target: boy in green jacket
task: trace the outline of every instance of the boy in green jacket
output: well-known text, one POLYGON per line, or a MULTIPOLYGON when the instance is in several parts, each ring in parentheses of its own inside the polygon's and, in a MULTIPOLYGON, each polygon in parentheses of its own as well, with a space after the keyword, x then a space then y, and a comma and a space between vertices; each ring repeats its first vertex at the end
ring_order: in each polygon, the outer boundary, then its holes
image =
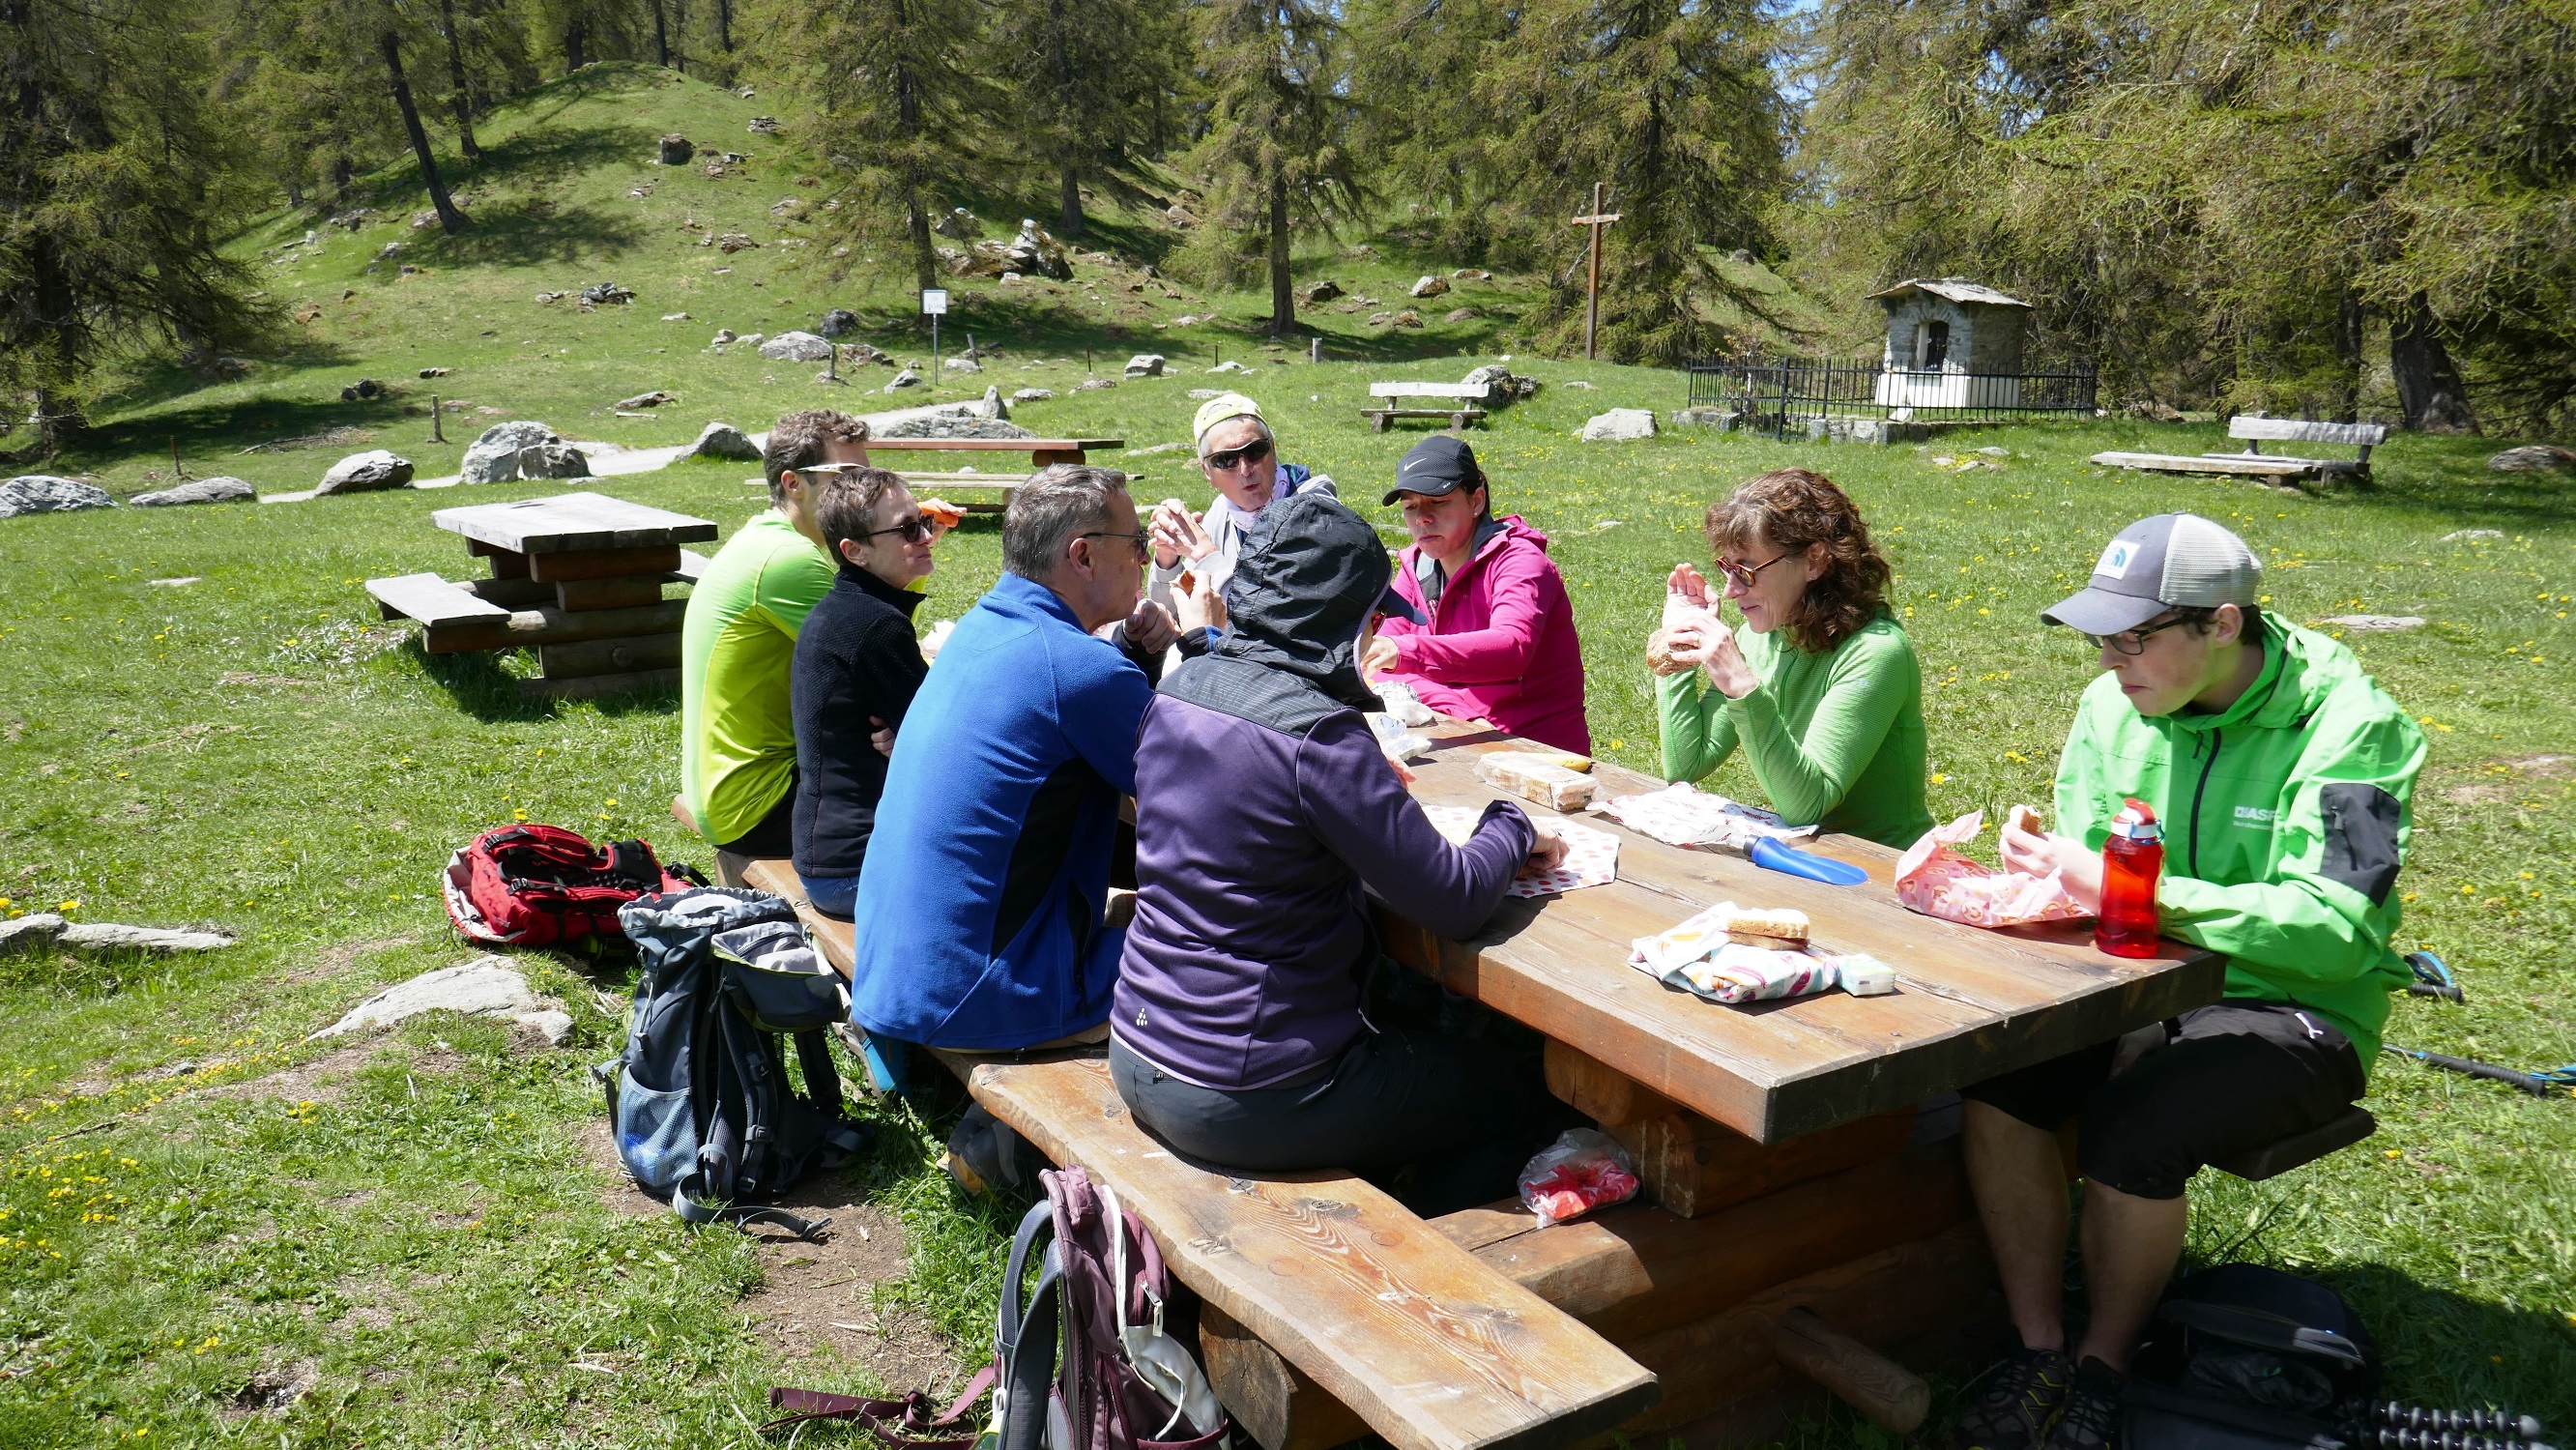
POLYGON ((1975 1450, 2097 1450, 2112 1440, 2127 1360, 2172 1271, 2185 1238, 2188 1180, 2203 1165, 2327 1124, 2362 1095, 2391 992, 2408 978, 2391 941, 2401 913, 2394 887, 2411 829, 2410 794, 2426 753, 2422 732, 2337 642, 2260 613, 2260 563, 2233 532, 2193 514, 2164 514, 2130 526, 2104 550, 2087 587, 2041 616, 2089 636, 2105 670, 2085 691, 2057 773, 2058 833, 2006 830, 2005 863, 2036 875, 2056 871, 2079 904, 2098 907, 2107 825, 2130 796, 2147 803, 2163 827, 2164 866, 2157 895, 2163 934, 2226 955, 2225 999, 2167 1024, 2168 1043, 2115 1076, 2112 1042, 1966 1088, 1965 1143, 1969 1174, 2023 1349, 1993 1377, 1965 1418, 1963 1443, 1975 1450), (2079 1170, 2086 1181, 2083 1241, 2091 1316, 2081 1345, 2068 1346, 2059 1303, 2069 1213, 2056 1130, 2079 1119, 2079 1170))

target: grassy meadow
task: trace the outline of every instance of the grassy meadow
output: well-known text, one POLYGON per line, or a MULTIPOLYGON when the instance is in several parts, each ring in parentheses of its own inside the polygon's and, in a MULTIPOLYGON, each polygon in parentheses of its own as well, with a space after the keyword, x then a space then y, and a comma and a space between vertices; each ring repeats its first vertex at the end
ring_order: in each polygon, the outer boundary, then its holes
MULTIPOLYGON (((438 904, 438 869, 474 831, 519 814, 705 861, 664 812, 678 783, 676 698, 523 703, 514 658, 428 657, 362 593, 366 577, 468 567, 433 508, 555 491, 536 485, 0 522, 0 912, 225 929, 240 946, 188 961, 0 955, 0 1445, 748 1444, 770 1383, 898 1390, 941 1382, 982 1355, 1001 1236, 1018 1207, 961 1200, 934 1165, 954 1105, 865 1107, 881 1134, 872 1159, 807 1191, 842 1229, 826 1247, 688 1231, 617 1178, 588 1065, 616 1052, 631 969, 622 959, 524 952, 519 963, 576 1017, 574 1043, 549 1052, 499 1026, 447 1017, 356 1042, 303 1040, 381 986, 469 957, 438 904)), ((1859 499, 1897 567, 1896 606, 1925 660, 1936 813, 2043 802, 2090 652, 2035 620, 2128 520, 2186 507, 2236 527, 2268 563, 2269 607, 2300 622, 2358 613, 2424 616, 2424 628, 2348 640, 2429 733, 2401 936, 2458 969, 2469 1005, 2400 999, 2389 1041, 2531 1068, 2576 1060, 2575 504, 2545 475, 2487 473, 2492 440, 2396 437, 2372 489, 2310 497, 2234 481, 2109 474, 2084 462, 2097 449, 2221 447, 2218 428, 2110 422, 1981 430, 1916 448, 1830 447, 1688 431, 1625 446, 1576 442, 1582 419, 1608 406, 1679 407, 1676 373, 1514 358, 1547 386, 1472 436, 1506 510, 1550 534, 1582 624, 1593 734, 1604 756, 1652 771, 1659 760, 1642 646, 1673 562, 1704 559, 1699 512, 1741 478, 1789 462, 1826 469, 1859 499)), ((896 293, 826 289, 767 212, 798 189, 742 128, 762 104, 604 66, 544 92, 492 130, 488 170, 459 177, 482 226, 454 240, 379 225, 273 269, 278 300, 323 307, 308 336, 237 384, 138 372, 96 411, 109 436, 64 464, 123 493, 154 485, 175 436, 189 469, 300 489, 352 447, 389 446, 444 474, 482 414, 451 416, 445 450, 427 442, 428 365, 442 395, 630 445, 683 442, 711 417, 754 429, 791 407, 908 404, 812 381, 812 368, 702 351, 715 326, 767 331, 848 304, 897 352, 896 293), (750 181, 642 165, 666 130, 754 153, 750 181), (638 290, 635 306, 582 315, 528 299, 608 276, 638 290), (678 229, 691 216, 765 241, 728 259, 678 229), (658 386, 682 399, 646 421, 610 417, 609 401, 658 386), (397 380, 404 394, 377 406, 335 401, 358 375, 397 380), (338 428, 367 438, 241 455, 239 447, 338 428), (396 238, 422 274, 363 265, 396 238)), ((2208 1174, 2194 1197, 2193 1256, 2254 1258, 2326 1279, 2353 1297, 2381 1338, 2395 1396, 2576 1417, 2576 1106, 2383 1059, 2368 1102, 2382 1128, 2368 1143, 2259 1186, 2208 1174)), ((1154 445, 1186 439, 1193 386, 1239 385, 1271 412, 1288 458, 1324 471, 1393 538, 1396 514, 1375 502, 1415 433, 1371 434, 1356 415, 1372 379, 1453 377, 1504 350, 1515 290, 1461 287, 1486 318, 1389 337, 1329 310, 1325 364, 1260 351, 1248 325, 1266 298, 1114 292, 967 287, 953 326, 1004 348, 975 383, 1058 390, 1018 415, 1037 430, 1154 445), (1076 394, 1086 344, 1108 372, 1131 349, 1173 355, 1179 375, 1076 394), (1202 377, 1216 350, 1262 362, 1249 377, 1202 377), (1187 310, 1232 320, 1154 330, 1187 310)), ((740 526, 760 500, 743 467, 695 463, 603 482, 604 492, 740 526)), ((998 531, 979 517, 944 542, 923 619, 954 618, 997 576, 998 531)), ((1389 302, 1434 262, 1380 242, 1381 258, 1318 259, 1314 272, 1389 302)), ((1205 497, 1177 456, 1105 459, 1146 473, 1139 495, 1205 497)), ((1885 1445, 1881 1433, 1843 1412, 1797 1428, 1800 1445, 1885 1445)), ((246 253, 303 234, 284 218, 242 241, 246 253)), ((1710 788, 1753 793, 1738 764, 1710 788)))

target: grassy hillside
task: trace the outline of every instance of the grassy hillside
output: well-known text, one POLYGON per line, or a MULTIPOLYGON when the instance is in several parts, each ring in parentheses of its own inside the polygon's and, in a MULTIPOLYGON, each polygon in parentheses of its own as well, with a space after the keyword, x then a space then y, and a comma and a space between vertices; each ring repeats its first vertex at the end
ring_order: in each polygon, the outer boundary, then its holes
MULTIPOLYGON (((303 1039, 379 986, 467 957, 437 903, 437 870, 472 832, 518 813, 704 860, 663 813, 677 782, 676 701, 521 702, 509 658, 425 655, 365 600, 365 577, 468 566, 432 508, 553 490, 526 486, 190 510, 97 512, 0 520, 0 915, 59 907, 78 919, 217 924, 244 937, 230 953, 180 964, 0 956, 0 1444, 748 1443, 767 1383, 911 1388, 978 1355, 1008 1206, 963 1203, 931 1164, 943 1123, 884 1107, 877 1157, 813 1190, 845 1227, 829 1250, 688 1232, 615 1186, 586 1064, 614 1051, 627 965, 543 952, 519 958, 577 1017, 574 1051, 536 1052, 494 1027, 447 1019, 346 1049, 303 1039)), ((2555 483, 2485 472, 2479 440, 2402 437, 2380 451, 2378 489, 2293 497, 2236 481, 2107 474, 2084 461, 2096 449, 2219 447, 2218 430, 2118 423, 1996 430, 1923 448, 1830 448, 1688 432, 1634 445, 1582 445, 1571 432, 1601 406, 1679 404, 1672 373, 1515 360, 1548 386, 1473 435, 1503 507, 1551 534, 1584 637, 1591 719, 1602 754, 1652 771, 1659 759, 1640 649, 1672 562, 1706 557, 1696 523, 1706 503, 1755 471, 1795 463, 1827 469, 1858 498, 1897 564, 1896 605, 1924 660, 1936 813, 2048 800, 2056 752, 2091 656, 2034 615, 2077 583, 2105 537, 2138 515, 2186 507, 2231 524, 2268 560, 2269 607, 2303 622, 2356 612, 2423 615, 2423 629, 2349 641, 2430 736, 2400 941, 2443 952, 2467 983, 2468 1007, 2401 998, 2389 1041, 2531 1067, 2576 1059, 2576 937, 2575 508, 2555 483)), ((440 392, 630 444, 685 441, 710 416, 748 425, 836 395, 800 367, 700 351, 716 326, 765 331, 847 304, 893 349, 897 296, 821 287, 766 208, 803 190, 742 126, 764 106, 634 69, 600 68, 543 92, 494 127, 494 160, 464 181, 479 227, 455 240, 383 223, 272 269, 274 294, 324 308, 310 340, 239 384, 146 375, 103 410, 125 441, 75 462, 130 491, 176 432, 193 474, 228 469, 273 488, 306 485, 350 444, 238 456, 244 443, 352 426, 444 473, 458 449, 426 447, 424 365, 455 367, 440 392), (755 153, 750 182, 644 165, 667 130, 755 153), (638 290, 634 308, 575 314, 528 299, 606 276, 638 290), (689 216, 763 240, 728 262, 677 229, 689 216), (684 399, 655 420, 612 419, 607 402, 655 386, 684 399), (409 397, 343 406, 337 386, 362 374, 402 380, 409 397), (395 238, 422 275, 362 268, 395 238)), ((2375 1071, 2373 1141, 2261 1186, 2211 1175, 2194 1203, 2193 1255, 2255 1258, 2323 1277, 2354 1296, 2384 1342, 2394 1395, 2576 1420, 2576 1108, 2388 1060, 2375 1071)), ((1182 440, 1214 338, 1250 357, 1255 300, 1143 294, 1030 293, 963 287, 958 327, 1007 350, 981 382, 1057 387, 1078 379, 1085 336, 1189 358, 1180 375, 1030 406, 1031 426, 1157 444, 1182 440), (1151 323, 1213 308, 1230 322, 1155 332, 1151 323)), ((1414 433, 1371 434, 1355 413, 1373 377, 1456 377, 1467 335, 1373 340, 1354 314, 1326 314, 1352 361, 1268 364, 1237 382, 1272 411, 1288 457, 1330 472, 1368 515, 1414 433)), ((695 465, 610 481, 615 494, 739 526, 755 507, 740 466, 695 465)), ((924 619, 955 618, 998 574, 998 533, 979 518, 943 543, 924 619)), ((1388 302, 1431 258, 1312 267, 1388 302)), ((1144 497, 1206 495, 1176 456, 1109 459, 1148 471, 1144 497)), ((1796 1441, 1884 1450, 1878 1431, 1840 1412, 1796 1441)), ((1511 293, 1463 289, 1501 328, 1511 293)), ((1709 786, 1752 794, 1740 762, 1709 786)), ((244 247, 302 236, 283 218, 244 247)))

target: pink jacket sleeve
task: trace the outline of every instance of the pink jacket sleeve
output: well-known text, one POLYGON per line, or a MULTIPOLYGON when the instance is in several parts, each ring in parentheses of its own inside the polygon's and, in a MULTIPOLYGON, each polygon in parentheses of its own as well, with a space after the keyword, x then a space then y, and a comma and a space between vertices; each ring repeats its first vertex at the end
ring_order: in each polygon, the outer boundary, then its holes
POLYGON ((1528 675, 1537 663, 1538 647, 1548 615, 1569 609, 1561 576, 1544 551, 1535 545, 1517 544, 1500 549, 1483 563, 1482 577, 1471 582, 1487 603, 1486 627, 1457 633, 1434 634, 1411 628, 1394 636, 1400 669, 1440 682, 1460 685, 1517 681, 1528 675))

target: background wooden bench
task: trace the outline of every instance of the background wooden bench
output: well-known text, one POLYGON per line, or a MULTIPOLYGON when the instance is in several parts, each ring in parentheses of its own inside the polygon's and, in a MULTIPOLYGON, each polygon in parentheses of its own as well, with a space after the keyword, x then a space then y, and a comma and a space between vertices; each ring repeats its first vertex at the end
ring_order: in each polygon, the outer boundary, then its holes
POLYGON ((2348 424, 2239 416, 2230 421, 2229 437, 2249 444, 2243 453, 2213 453, 2193 456, 2108 451, 2091 456, 2092 463, 2154 471, 2193 472, 2287 480, 2344 476, 2368 480, 2370 449, 2385 441, 2386 427, 2376 424, 2348 424), (2357 447, 2358 457, 2348 460, 2332 460, 2261 454, 2261 441, 2320 443, 2357 447))
POLYGON ((1385 432, 1394 419, 1402 417, 1448 418, 1453 428, 1463 431, 1471 423, 1486 418, 1486 410, 1473 404, 1490 396, 1491 384, 1483 383, 1404 382, 1371 383, 1369 390, 1373 399, 1451 399, 1448 406, 1405 406, 1395 403, 1361 410, 1376 431, 1385 432))

